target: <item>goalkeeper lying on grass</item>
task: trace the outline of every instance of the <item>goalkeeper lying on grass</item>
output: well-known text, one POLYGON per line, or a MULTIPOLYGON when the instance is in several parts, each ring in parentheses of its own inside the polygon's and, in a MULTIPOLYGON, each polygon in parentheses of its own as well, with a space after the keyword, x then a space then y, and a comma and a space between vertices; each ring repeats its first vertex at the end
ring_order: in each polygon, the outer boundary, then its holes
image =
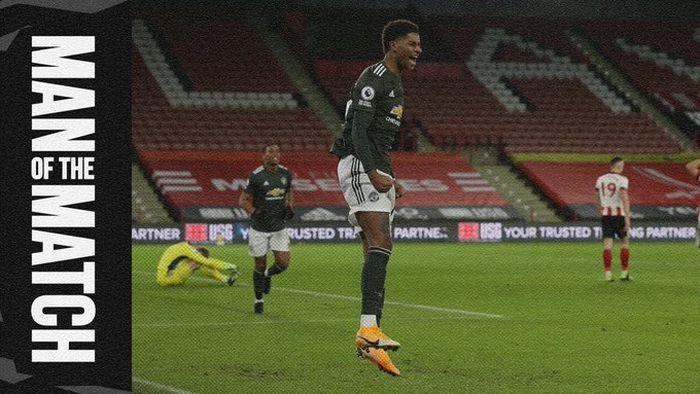
POLYGON ((161 257, 157 269, 157 283, 161 286, 175 286, 184 284, 194 272, 198 270, 207 276, 216 281, 228 284, 230 286, 234 284, 239 274, 239 272, 236 265, 209 257, 209 252, 206 248, 202 247, 195 248, 186 242, 182 242, 173 245, 167 248, 161 257))

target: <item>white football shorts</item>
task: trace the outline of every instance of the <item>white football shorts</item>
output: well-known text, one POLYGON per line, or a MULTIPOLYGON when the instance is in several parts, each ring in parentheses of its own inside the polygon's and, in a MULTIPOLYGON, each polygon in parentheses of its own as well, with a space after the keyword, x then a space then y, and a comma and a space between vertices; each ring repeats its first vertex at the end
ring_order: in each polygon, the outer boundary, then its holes
POLYGON ((287 228, 274 232, 264 232, 258 231, 250 227, 249 231, 248 248, 248 254, 253 257, 258 257, 266 255, 270 250, 275 251, 281 251, 285 252, 289 251, 290 238, 287 228))
MULTIPOLYGON (((337 169, 340 188, 349 207, 349 211, 348 218, 349 222, 359 230, 359 226, 354 213, 358 212, 372 211, 377 212, 386 212, 390 214, 390 222, 393 221, 395 202, 396 197, 394 186, 386 193, 379 193, 371 183, 368 176, 365 172, 362 164, 359 159, 352 155, 348 155, 339 161, 337 169)), ((376 170, 381 174, 387 176, 391 176, 379 170, 376 170)))

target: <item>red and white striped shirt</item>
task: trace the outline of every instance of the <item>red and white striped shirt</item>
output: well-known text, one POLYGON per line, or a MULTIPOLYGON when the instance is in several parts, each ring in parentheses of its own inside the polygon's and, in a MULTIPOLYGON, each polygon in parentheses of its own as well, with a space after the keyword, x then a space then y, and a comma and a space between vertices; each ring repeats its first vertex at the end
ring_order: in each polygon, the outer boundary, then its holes
POLYGON ((601 176, 597 179, 595 188, 600 199, 601 205, 601 214, 604 216, 625 216, 624 205, 620 192, 624 189, 627 190, 629 186, 629 181, 627 177, 616 173, 608 173, 601 176))

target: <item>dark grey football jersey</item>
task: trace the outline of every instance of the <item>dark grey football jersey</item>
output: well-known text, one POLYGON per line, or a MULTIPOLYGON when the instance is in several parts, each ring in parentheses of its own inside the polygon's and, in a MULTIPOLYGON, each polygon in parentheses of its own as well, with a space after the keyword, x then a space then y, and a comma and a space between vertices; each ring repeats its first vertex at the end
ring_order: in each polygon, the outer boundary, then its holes
POLYGON ((256 168, 249 176, 247 184, 244 191, 253 197, 253 206, 261 212, 251 217, 251 227, 258 231, 269 232, 279 231, 285 227, 284 213, 286 197, 291 187, 292 175, 286 167, 279 165, 275 172, 266 171, 263 166, 256 168))
POLYGON ((350 91, 350 98, 347 103, 342 138, 337 141, 333 148, 332 152, 340 157, 355 153, 358 148, 353 145, 352 134, 352 129, 356 111, 364 111, 372 114, 372 120, 367 132, 370 143, 369 147, 374 166, 384 172, 393 175, 389 152, 399 130, 403 113, 404 94, 400 78, 386 67, 385 62, 380 62, 366 68, 362 73, 350 91))

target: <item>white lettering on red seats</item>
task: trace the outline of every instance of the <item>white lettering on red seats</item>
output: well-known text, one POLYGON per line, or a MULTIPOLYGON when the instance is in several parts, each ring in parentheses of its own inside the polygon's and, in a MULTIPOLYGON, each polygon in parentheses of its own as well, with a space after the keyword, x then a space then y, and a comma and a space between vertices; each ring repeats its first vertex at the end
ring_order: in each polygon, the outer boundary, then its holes
POLYGON ((557 56, 552 49, 541 49, 539 43, 524 40, 522 36, 515 34, 508 34, 502 29, 487 28, 474 49, 471 56, 465 65, 473 74, 498 100, 509 112, 527 112, 527 106, 505 83, 503 79, 578 79, 590 92, 604 103, 613 113, 628 113, 632 110, 622 99, 618 97, 583 63, 575 63, 567 56, 557 56), (536 63, 506 62, 493 62, 493 57, 501 43, 515 44, 521 50, 531 52, 539 58, 546 59, 550 62, 536 63))
MULTIPOLYGON (((669 57, 669 55, 661 51, 652 49, 647 45, 637 45, 628 43, 624 38, 618 38, 616 41, 619 47, 629 53, 635 53, 641 59, 651 61, 661 68, 668 68, 678 75, 685 74, 694 81, 700 82, 700 66, 691 66, 686 63, 684 59, 679 58, 673 59, 669 57)), ((698 33, 696 33, 696 38, 697 40, 698 33)))

